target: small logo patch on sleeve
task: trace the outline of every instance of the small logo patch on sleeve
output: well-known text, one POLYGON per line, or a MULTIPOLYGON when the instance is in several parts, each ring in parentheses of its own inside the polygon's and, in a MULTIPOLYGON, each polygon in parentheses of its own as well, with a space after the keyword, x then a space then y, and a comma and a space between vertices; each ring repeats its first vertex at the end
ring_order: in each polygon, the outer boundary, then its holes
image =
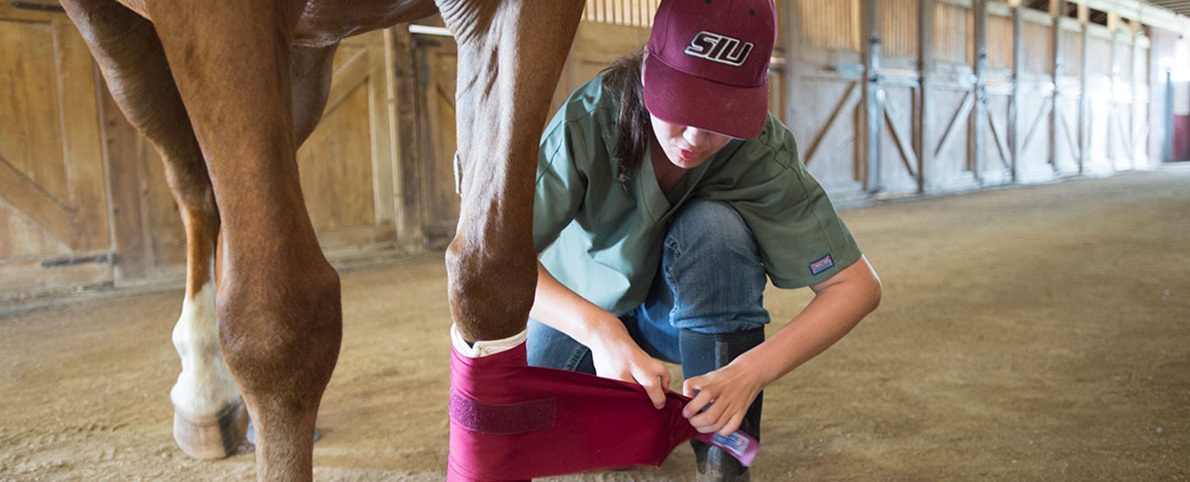
POLYGON ((826 256, 810 264, 809 267, 813 275, 817 275, 833 267, 834 265, 831 255, 827 254, 826 256))

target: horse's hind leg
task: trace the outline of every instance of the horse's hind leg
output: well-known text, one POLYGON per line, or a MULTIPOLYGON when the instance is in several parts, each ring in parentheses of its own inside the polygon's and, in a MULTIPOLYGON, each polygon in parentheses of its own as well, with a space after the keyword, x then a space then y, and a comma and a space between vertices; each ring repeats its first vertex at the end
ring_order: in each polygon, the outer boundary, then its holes
POLYGON ((175 409, 174 436, 180 447, 191 456, 207 459, 226 457, 242 440, 247 419, 240 394, 225 366, 217 338, 213 266, 219 219, 205 164, 153 26, 150 22, 112 0, 65 0, 61 3, 82 32, 117 102, 131 123, 156 146, 164 163, 168 182, 179 208, 187 238, 187 265, 186 288, 182 314, 173 332, 173 341, 181 359, 183 370, 170 393, 175 409))
POLYGON ((290 31, 297 14, 290 2, 241 2, 233 0, 151 0, 146 2, 206 159, 221 216, 224 243, 223 276, 217 299, 221 342, 228 365, 240 387, 256 426, 257 477, 261 480, 311 480, 314 426, 321 398, 336 363, 341 337, 341 318, 338 277, 321 252, 301 194, 296 163, 293 124, 290 31))

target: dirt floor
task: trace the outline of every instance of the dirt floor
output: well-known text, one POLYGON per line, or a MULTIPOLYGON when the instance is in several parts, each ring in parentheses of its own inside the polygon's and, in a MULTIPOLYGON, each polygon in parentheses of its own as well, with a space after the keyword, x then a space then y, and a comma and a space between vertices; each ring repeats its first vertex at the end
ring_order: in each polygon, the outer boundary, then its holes
MULTIPOLYGON (((1190 480, 1190 168, 1166 168, 1113 177, 889 204, 844 212, 844 217, 883 280, 885 296, 881 307, 838 345, 766 390, 763 448, 754 468, 755 480, 1060 480, 1190 480)), ((250 448, 217 463, 190 460, 176 448, 171 436, 172 407, 167 395, 180 367, 169 336, 181 308, 180 291, 76 303, 0 319, 0 480, 253 480, 254 458, 250 448)), ((441 480, 444 476, 447 431, 448 315, 441 255, 401 259, 395 266, 343 275, 344 338, 340 362, 323 401, 315 460, 317 480, 441 480)), ((568 477, 555 480, 690 480, 694 455, 683 444, 661 468, 568 477)), ((767 300, 777 331, 809 300, 810 292, 769 290, 767 300)))

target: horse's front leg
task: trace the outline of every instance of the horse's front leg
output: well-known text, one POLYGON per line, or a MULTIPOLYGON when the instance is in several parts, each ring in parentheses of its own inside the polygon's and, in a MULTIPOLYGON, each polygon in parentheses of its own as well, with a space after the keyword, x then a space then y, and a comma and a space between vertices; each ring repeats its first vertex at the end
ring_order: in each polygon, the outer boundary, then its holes
POLYGON ((220 212, 224 240, 223 275, 217 298, 220 339, 226 361, 240 387, 256 427, 257 474, 260 480, 310 481, 312 474, 312 449, 315 420, 321 397, 336 363, 341 337, 341 318, 338 276, 322 255, 300 191, 295 155, 290 32, 298 11, 294 3, 265 1, 244 3, 231 0, 149 0, 147 4, 206 160, 220 212))
POLYGON ((147 20, 113 0, 66 0, 61 3, 84 36, 117 103, 131 124, 157 148, 165 168, 166 178, 179 209, 186 235, 186 288, 182 312, 173 331, 172 339, 182 363, 182 371, 171 391, 171 400, 175 406, 174 437, 180 447, 191 456, 204 459, 222 458, 233 452, 243 439, 247 416, 238 390, 224 363, 217 336, 213 267, 219 224, 219 216, 204 160, 153 25, 147 20))
POLYGON ((555 87, 571 45, 585 3, 580 0, 550 1, 511 0, 498 2, 462 0, 438 0, 440 11, 458 43, 457 141, 461 165, 461 212, 456 235, 447 252, 450 305, 454 321, 467 342, 508 338, 524 331, 533 301, 537 269, 532 234, 532 212, 538 143, 555 87))

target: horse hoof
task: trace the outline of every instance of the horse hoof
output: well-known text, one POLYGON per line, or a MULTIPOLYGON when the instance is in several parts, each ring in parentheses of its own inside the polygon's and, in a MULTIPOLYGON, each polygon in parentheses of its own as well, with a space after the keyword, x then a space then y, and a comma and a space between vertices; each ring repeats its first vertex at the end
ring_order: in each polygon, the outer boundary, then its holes
POLYGON ((244 439, 248 422, 248 417, 245 405, 240 401, 226 407, 215 415, 199 416, 191 416, 175 408, 174 427, 174 438, 178 445, 187 455, 199 459, 208 460, 225 458, 234 453, 239 445, 244 439))
MULTIPOLYGON (((247 430, 246 438, 249 445, 255 446, 256 442, 254 432, 254 426, 250 418, 249 420, 247 430)), ((313 441, 316 442, 320 439, 320 433, 317 428, 315 428, 313 437, 313 441)))

